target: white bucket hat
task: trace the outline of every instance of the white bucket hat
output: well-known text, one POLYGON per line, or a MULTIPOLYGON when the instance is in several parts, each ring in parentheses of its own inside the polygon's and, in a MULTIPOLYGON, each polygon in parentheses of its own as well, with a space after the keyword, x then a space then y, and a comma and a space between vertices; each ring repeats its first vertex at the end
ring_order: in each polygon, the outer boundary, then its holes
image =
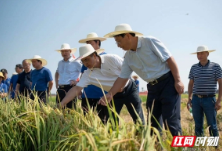
POLYGON ((198 47, 196 52, 190 54, 197 54, 199 52, 204 52, 205 51, 212 52, 217 50, 209 50, 208 47, 203 45, 204 46, 200 46, 198 47))
POLYGON ((81 59, 86 57, 95 52, 97 52, 97 54, 99 54, 105 51, 103 50, 105 49, 100 49, 96 50, 93 48, 91 44, 87 44, 83 46, 82 45, 79 49, 79 54, 81 55, 77 58, 81 59))
POLYGON ((62 53, 60 52, 63 50, 71 50, 71 53, 75 53, 77 49, 75 48, 70 48, 70 45, 66 43, 64 43, 61 45, 61 49, 55 51, 62 53))
POLYGON ((83 39, 79 40, 79 43, 86 43, 88 41, 94 40, 98 40, 103 41, 107 39, 103 37, 98 37, 98 35, 96 33, 92 32, 93 33, 89 33, 85 39, 83 39))
POLYGON ((42 57, 38 55, 34 55, 34 57, 30 59, 26 59, 30 62, 32 62, 32 60, 40 60, 42 62, 42 66, 46 66, 47 65, 47 61, 45 59, 41 58, 42 57))
POLYGON ((115 28, 115 31, 107 34, 103 37, 108 38, 110 38, 120 34, 129 33, 135 33, 137 37, 138 36, 143 36, 143 34, 132 30, 132 29, 129 24, 119 24, 121 25, 117 25, 115 28))

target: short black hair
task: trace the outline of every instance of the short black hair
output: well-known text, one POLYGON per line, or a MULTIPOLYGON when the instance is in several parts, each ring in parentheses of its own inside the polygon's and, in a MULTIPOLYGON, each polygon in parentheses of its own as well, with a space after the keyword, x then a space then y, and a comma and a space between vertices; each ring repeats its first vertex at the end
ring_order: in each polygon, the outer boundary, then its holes
POLYGON ((16 68, 19 67, 17 68, 23 69, 23 66, 20 64, 16 64, 16 68))
POLYGON ((1 69, 1 72, 4 73, 8 73, 6 69, 1 69))
POLYGON ((99 41, 99 46, 101 46, 101 41, 99 40, 94 40, 97 44, 97 41, 99 41))
MULTIPOLYGON (((115 35, 114 37, 116 37, 121 36, 123 39, 126 33, 122 33, 124 34, 115 35)), ((132 36, 135 37, 135 33, 128 33, 132 36)))

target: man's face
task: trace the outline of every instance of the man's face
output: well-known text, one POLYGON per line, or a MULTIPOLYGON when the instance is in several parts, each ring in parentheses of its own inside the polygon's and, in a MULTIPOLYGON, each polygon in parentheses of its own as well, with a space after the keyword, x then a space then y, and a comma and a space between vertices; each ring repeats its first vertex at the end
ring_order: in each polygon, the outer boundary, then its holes
POLYGON ((28 71, 32 68, 30 67, 31 65, 28 61, 24 61, 22 64, 25 71, 28 71))
POLYGON ((39 68, 41 66, 41 62, 35 59, 32 59, 32 64, 34 68, 39 68))
POLYGON ((96 42, 93 40, 85 42, 88 44, 91 44, 92 46, 95 50, 100 49, 99 42, 99 41, 96 42))
POLYGON ((3 78, 4 77, 0 77, 0 84, 2 82, 3 78))
POLYGON ((69 59, 70 58, 71 50, 63 50, 62 49, 61 54, 64 59, 69 59))
POLYGON ((120 49, 121 48, 126 51, 131 49, 131 44, 129 34, 125 34, 125 36, 124 37, 120 36, 118 36, 114 37, 117 45, 120 49))
POLYGON ((200 62, 202 61, 206 61, 209 54, 209 52, 205 51, 203 52, 199 52, 197 53, 197 57, 200 62))
POLYGON ((94 67, 96 62, 96 59, 94 53, 92 57, 91 55, 81 59, 82 62, 84 66, 85 66, 90 69, 94 67))
POLYGON ((20 73, 24 70, 22 68, 16 67, 15 70, 17 73, 20 73))
POLYGON ((4 72, 3 75, 5 80, 6 78, 7 80, 7 76, 8 74, 4 72))

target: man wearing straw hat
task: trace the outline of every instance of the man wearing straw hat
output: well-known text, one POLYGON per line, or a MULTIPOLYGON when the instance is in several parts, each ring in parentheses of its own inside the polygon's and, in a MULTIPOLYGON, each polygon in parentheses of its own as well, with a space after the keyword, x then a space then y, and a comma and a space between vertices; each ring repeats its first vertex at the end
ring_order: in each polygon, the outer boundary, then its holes
MULTIPOLYGON (((66 43, 65 43, 61 45, 61 49, 57 50, 57 52, 60 52, 63 58, 63 60, 59 61, 57 71, 56 69, 55 77, 55 81, 57 90, 56 101, 58 104, 63 99, 68 91, 74 86, 75 86, 80 76, 82 66, 79 61, 76 61, 71 55, 71 53, 75 53, 76 52, 76 48, 70 48, 70 45, 66 43)), ((71 109, 76 107, 77 97, 76 97, 72 99, 72 101, 67 104, 66 107, 71 109)))
MULTIPOLYGON (((116 26, 115 31, 108 34, 103 37, 109 38, 114 37, 117 45, 119 47, 128 52, 126 52, 120 76, 115 82, 113 86, 110 90, 106 95, 106 98, 110 101, 120 88, 124 86, 130 77, 130 76, 133 71, 148 83, 147 86, 148 91, 147 106, 148 112, 153 108, 152 112, 153 116, 151 116, 151 125, 154 127, 159 128, 159 124, 155 121, 160 121, 162 115, 165 127, 169 127, 172 135, 175 136, 182 133, 181 127, 180 114, 180 95, 184 90, 184 86, 181 81, 178 68, 176 63, 172 55, 162 42, 157 39, 157 38, 149 36, 150 37, 145 37, 140 33, 132 30, 129 24, 121 24, 116 26)), ((105 100, 103 96, 100 101, 101 104, 105 105, 105 100)))
MULTIPOLYGON (((63 107, 74 97, 85 87, 86 87, 91 84, 104 89, 105 91, 109 91, 112 86, 114 82, 118 77, 121 71, 121 67, 122 65, 123 59, 116 55, 112 54, 106 54, 99 56, 98 54, 102 51, 104 51, 100 49, 96 50, 89 44, 87 44, 79 48, 79 52, 82 63, 89 69, 85 70, 80 80, 77 84, 77 86, 71 89, 63 100, 58 106, 63 107)), ((114 97, 114 103, 116 111, 119 115, 124 104, 125 104, 134 122, 138 122, 137 113, 140 118, 143 124, 144 124, 144 120, 142 108, 140 99, 135 85, 132 80, 128 80, 125 85, 118 90, 119 94, 118 92, 114 97)), ((108 114, 107 112, 107 116, 108 118, 108 114)))
POLYGON ((31 88, 33 92, 32 93, 30 98, 34 100, 35 96, 37 95, 41 102, 46 103, 47 99, 47 97, 49 94, 51 90, 53 85, 53 81, 51 73, 51 71, 45 67, 43 67, 47 65, 47 61, 40 56, 38 55, 36 55, 32 58, 27 60, 30 61, 31 61, 33 66, 36 69, 32 71, 31 74, 32 87, 31 88), (47 84, 49 87, 49 92, 47 95, 47 84))
POLYGON ((10 82, 11 78, 8 77, 8 73, 6 69, 1 69, 1 73, 2 72, 4 77, 2 81, 2 83, 6 84, 7 88, 8 92, 10 87, 10 82))
POLYGON ((2 72, 0 72, 0 98, 5 101, 6 97, 7 97, 8 89, 6 84, 2 83, 2 82, 4 78, 4 76, 2 72))
MULTIPOLYGON (((90 108, 95 108, 95 106, 98 113, 98 115, 103 122, 105 122, 105 119, 104 121, 107 111, 107 107, 100 105, 97 104, 100 99, 103 95, 104 91, 103 93, 102 89, 96 86, 92 85, 89 85, 83 89, 83 92, 81 97, 82 99, 82 107, 84 111, 84 113, 86 113, 88 109, 88 105, 89 103, 90 108), (88 103, 87 102, 88 99, 88 103)), ((94 49, 96 50, 100 49, 101 45, 101 42, 106 40, 106 38, 102 37, 98 37, 98 35, 96 33, 92 32, 93 33, 89 33, 85 39, 83 39, 79 40, 79 43, 84 43, 91 44, 94 49)), ((86 69, 87 71, 87 66, 86 68, 83 64, 81 71, 82 75, 86 69)), ((101 53, 97 55, 100 55, 107 54, 104 52, 101 53)))
POLYGON ((203 136, 204 135, 203 126, 204 114, 205 114, 209 128, 209 132, 211 136, 219 136, 216 119, 217 111, 221 108, 222 88, 222 71, 220 65, 209 60, 208 59, 209 53, 214 51, 216 50, 209 50, 207 46, 199 46, 196 52, 191 54, 197 54, 197 57, 199 61, 199 63, 193 65, 191 68, 189 75, 189 79, 190 79, 188 87, 188 96, 189 96, 187 105, 188 111, 191 106, 192 108, 193 116, 195 123, 195 135, 199 136, 203 136), (217 100, 216 99, 217 82, 219 85, 219 94, 217 100))

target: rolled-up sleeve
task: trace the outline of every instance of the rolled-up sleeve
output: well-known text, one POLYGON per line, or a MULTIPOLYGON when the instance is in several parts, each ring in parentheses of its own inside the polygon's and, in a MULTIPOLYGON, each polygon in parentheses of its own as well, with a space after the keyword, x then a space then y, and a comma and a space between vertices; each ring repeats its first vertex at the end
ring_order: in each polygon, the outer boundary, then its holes
POLYGON ((149 37, 148 39, 150 40, 152 47, 151 49, 154 53, 155 54, 160 58, 162 62, 164 62, 172 56, 172 54, 170 52, 163 43, 154 37, 149 37))
POLYGON ((220 66, 220 65, 217 64, 216 67, 216 72, 215 70, 216 74, 215 73, 216 77, 217 80, 222 78, 222 70, 220 66))
POLYGON ((130 67, 127 62, 128 62, 127 56, 126 55, 122 65, 121 72, 119 77, 121 78, 128 79, 130 78, 133 71, 130 67))
POLYGON ((90 86, 90 80, 86 71, 82 74, 82 76, 80 80, 77 84, 76 86, 82 87, 83 88, 88 86, 89 84, 90 86))
POLYGON ((189 77, 188 78, 193 80, 194 78, 192 68, 193 70, 192 66, 190 70, 189 77))

